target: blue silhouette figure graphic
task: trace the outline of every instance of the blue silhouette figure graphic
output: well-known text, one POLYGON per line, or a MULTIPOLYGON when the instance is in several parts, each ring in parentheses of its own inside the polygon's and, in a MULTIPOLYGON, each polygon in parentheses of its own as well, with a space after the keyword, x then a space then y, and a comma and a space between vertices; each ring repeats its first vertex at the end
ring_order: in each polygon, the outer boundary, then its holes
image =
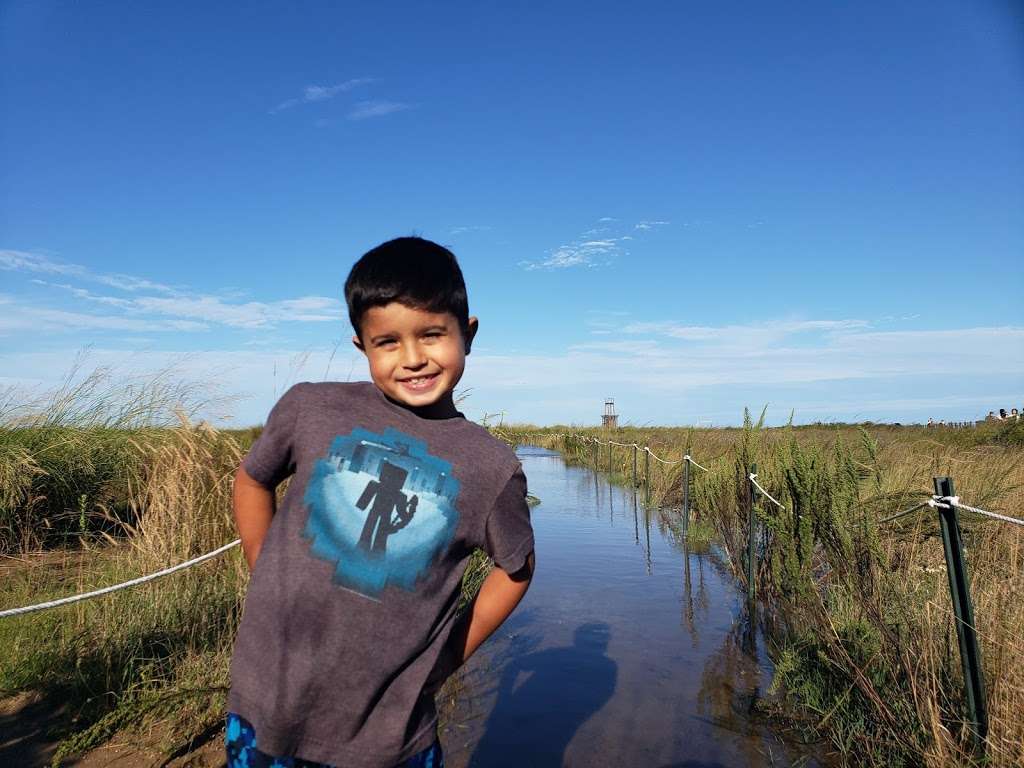
POLYGON ((385 554, 389 536, 407 526, 414 517, 419 498, 415 494, 409 498, 401 491, 407 476, 407 471, 384 460, 381 465, 379 481, 371 480, 355 504, 360 510, 364 510, 373 502, 366 518, 358 544, 365 551, 377 557, 385 554))
POLYGON ((461 487, 450 462, 430 454, 426 443, 389 427, 379 434, 357 427, 351 434, 335 436, 325 454, 316 461, 303 496, 309 514, 302 534, 309 540, 311 554, 334 565, 332 581, 358 593, 376 599, 389 586, 411 591, 451 543, 460 518, 455 504, 461 487))

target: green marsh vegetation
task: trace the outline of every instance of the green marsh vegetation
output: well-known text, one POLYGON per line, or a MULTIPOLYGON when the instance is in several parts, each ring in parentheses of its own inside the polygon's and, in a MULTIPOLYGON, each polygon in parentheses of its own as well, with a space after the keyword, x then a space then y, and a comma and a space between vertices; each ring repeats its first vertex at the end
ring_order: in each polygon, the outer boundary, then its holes
MULTIPOLYGON (((183 382, 169 370, 139 379, 124 378, 105 368, 80 377, 76 368, 59 389, 29 400, 9 392, 0 396, 0 609, 27 605, 112 585, 168 567, 220 547, 236 538, 230 505, 234 472, 260 429, 224 431, 193 421, 196 414, 211 407, 204 387, 183 382)), ((25 698, 59 703, 59 713, 48 726, 56 747, 53 764, 126 734, 131 742, 167 755, 183 752, 216 733, 223 719, 230 656, 248 577, 240 547, 193 568, 109 595, 42 612, 0 619, 0 699, 25 698)), ((464 579, 464 603, 475 593, 491 564, 478 552, 464 579)))
MULTIPOLYGON (((557 448, 572 462, 593 466, 594 445, 560 434, 585 435, 648 446, 663 459, 678 460, 687 452, 711 471, 692 470, 691 502, 697 531, 711 530, 740 582, 744 580, 743 556, 747 539, 747 468, 756 461, 760 483, 786 507, 782 511, 762 499, 755 509, 765 532, 756 584, 775 668, 775 688, 785 696, 787 721, 810 738, 826 739, 845 762, 882 766, 966 766, 982 764, 972 753, 965 722, 962 673, 936 513, 929 509, 882 526, 877 521, 931 496, 933 475, 951 475, 964 502, 1009 516, 1024 517, 1024 424, 982 425, 972 429, 839 425, 769 428, 747 416, 741 429, 632 428, 604 429, 504 427, 508 440, 557 448)), ((986 765, 1024 767, 1024 528, 963 513, 961 519, 988 695, 989 733, 986 765)), ((653 504, 680 505, 681 467, 651 462, 650 494, 653 504)), ((598 448, 597 467, 622 484, 632 483, 632 448, 598 448)), ((643 484, 643 454, 637 461, 643 484)))

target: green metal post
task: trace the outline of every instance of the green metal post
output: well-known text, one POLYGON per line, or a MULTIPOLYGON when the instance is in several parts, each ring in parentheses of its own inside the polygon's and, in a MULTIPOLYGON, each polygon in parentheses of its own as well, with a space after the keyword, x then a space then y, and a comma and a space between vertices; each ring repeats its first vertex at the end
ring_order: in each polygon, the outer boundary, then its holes
MULTIPOLYGON (((748 478, 749 498, 748 527, 747 577, 748 583, 748 601, 753 603, 756 595, 755 586, 756 571, 755 564, 756 557, 755 546, 756 533, 755 504, 757 496, 757 491, 753 481, 748 478)), ((750 469, 750 473, 757 474, 757 464, 753 463, 750 469)))
POLYGON ((650 452, 649 449, 645 451, 644 474, 645 496, 645 504, 649 505, 650 501, 650 452))
POLYGON ((612 447, 611 442, 609 439, 608 450, 608 472, 610 476, 612 473, 612 447))
POLYGON ((689 487, 690 483, 689 476, 689 460, 683 459, 682 500, 682 530, 684 539, 687 536, 690 513, 689 487))
MULTIPOLYGON (((977 639, 968 572, 964 556, 962 539, 956 506, 949 505, 938 509, 952 603, 954 613, 963 671, 968 720, 975 749, 983 755, 988 731, 988 720, 984 678, 979 644, 977 639)), ((933 477, 936 496, 951 497, 955 495, 953 479, 949 477, 933 477)))
POLYGON ((634 442, 633 446, 632 459, 632 478, 633 486, 635 489, 638 485, 637 478, 637 446, 634 442))

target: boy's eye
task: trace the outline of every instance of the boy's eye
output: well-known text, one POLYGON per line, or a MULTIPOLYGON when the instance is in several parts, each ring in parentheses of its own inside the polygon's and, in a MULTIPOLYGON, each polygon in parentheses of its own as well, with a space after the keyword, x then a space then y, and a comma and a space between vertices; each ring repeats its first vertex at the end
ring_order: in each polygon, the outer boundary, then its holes
POLYGON ((377 340, 375 346, 380 347, 384 347, 396 344, 398 340, 391 338, 385 338, 377 340))

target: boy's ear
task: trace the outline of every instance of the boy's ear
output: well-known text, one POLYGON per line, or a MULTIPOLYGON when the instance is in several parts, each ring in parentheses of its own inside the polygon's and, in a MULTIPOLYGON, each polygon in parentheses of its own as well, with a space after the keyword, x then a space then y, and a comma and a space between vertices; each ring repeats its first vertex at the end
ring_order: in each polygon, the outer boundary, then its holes
POLYGON ((358 335, 352 335, 352 341, 355 347, 365 354, 366 352, 365 348, 361 340, 358 335))
POLYGON ((473 316, 468 318, 467 327, 467 331, 465 341, 465 354, 470 354, 472 343, 479 328, 479 322, 477 317, 473 316))

